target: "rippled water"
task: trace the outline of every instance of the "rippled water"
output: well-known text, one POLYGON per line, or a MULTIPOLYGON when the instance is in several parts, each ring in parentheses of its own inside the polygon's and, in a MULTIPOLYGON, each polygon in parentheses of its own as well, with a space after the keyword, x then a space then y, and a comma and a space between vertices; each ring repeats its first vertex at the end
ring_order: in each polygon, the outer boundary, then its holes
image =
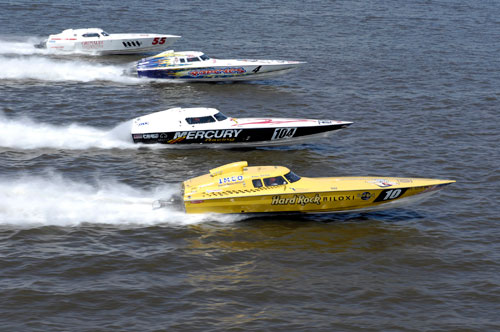
POLYGON ((500 329, 500 265, 498 112, 500 77, 500 4, 493 1, 389 1, 237 2, 144 3, 136 0, 76 3, 71 1, 0 1, 0 280, 0 331, 112 330, 149 331, 389 331, 485 331, 500 329), (366 214, 289 216, 260 218, 237 216, 187 215, 171 209, 151 210, 151 201, 173 195, 182 180, 204 173, 214 166, 245 159, 252 165, 286 165, 303 176, 366 175, 447 178, 458 180, 430 201, 400 209, 366 214), (110 32, 159 32, 184 36, 172 46, 177 50, 199 50, 218 58, 251 58, 301 60, 308 64, 279 78, 247 83, 223 84, 154 82, 125 74, 138 56, 64 56, 36 49, 32 45, 52 33, 79 27, 100 27, 110 32), (176 106, 212 106, 231 116, 311 117, 351 121, 355 124, 325 140, 291 147, 225 151, 186 151, 134 145, 128 135, 130 118, 176 106))

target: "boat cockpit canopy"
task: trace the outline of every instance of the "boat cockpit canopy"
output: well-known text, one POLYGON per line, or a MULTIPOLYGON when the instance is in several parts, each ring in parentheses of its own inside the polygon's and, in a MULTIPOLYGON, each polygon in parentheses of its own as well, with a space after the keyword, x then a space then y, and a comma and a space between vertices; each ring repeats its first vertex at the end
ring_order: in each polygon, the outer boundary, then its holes
POLYGON ((198 57, 199 56, 189 56, 186 58, 181 58, 179 59, 181 63, 183 63, 188 62, 188 63, 201 61, 205 61, 210 60, 210 59, 211 58, 204 54, 203 54, 198 57))
POLYGON ((185 118, 186 122, 191 125, 198 124, 210 123, 218 121, 222 121, 227 119, 227 116, 220 112, 218 112, 213 115, 197 117, 189 117, 185 118))
POLYGON ((101 36, 97 33, 86 33, 81 35, 83 36, 81 37, 87 37, 85 38, 94 37, 99 37, 101 36))
POLYGON ((218 121, 222 121, 227 119, 228 117, 223 114, 224 113, 219 112, 213 115, 217 120, 218 121))
MULTIPOLYGON (((88 38, 92 37, 96 37, 100 38, 100 34, 96 32, 91 32, 93 33, 88 32, 83 34, 82 33, 82 37, 88 38)), ((104 31, 101 31, 101 35, 104 36, 109 36, 109 34, 104 31)))
POLYGON ((289 183, 293 183, 301 179, 301 177, 295 174, 295 173, 291 171, 283 176, 287 179, 289 183))
POLYGON ((189 57, 185 60, 187 60, 187 62, 194 62, 201 61, 205 61, 210 59, 207 55, 203 54, 202 55, 198 57, 196 56, 189 57))
POLYGON ((300 176, 299 176, 294 173, 290 171, 290 172, 284 175, 284 177, 282 176, 277 176, 269 177, 261 179, 253 179, 252 182, 254 187, 257 188, 263 187, 265 185, 266 187, 282 185, 285 185, 289 183, 293 183, 301 179, 300 176))

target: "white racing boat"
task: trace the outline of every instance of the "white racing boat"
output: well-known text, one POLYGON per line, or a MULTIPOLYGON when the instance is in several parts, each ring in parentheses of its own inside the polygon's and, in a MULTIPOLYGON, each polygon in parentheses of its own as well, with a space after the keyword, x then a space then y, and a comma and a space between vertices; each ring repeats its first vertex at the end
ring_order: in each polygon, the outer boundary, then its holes
POLYGON ((192 51, 178 52, 170 50, 151 57, 146 58, 137 62, 136 68, 139 77, 146 77, 158 79, 172 79, 186 81, 225 81, 254 80, 266 78, 287 73, 305 62, 297 61, 274 60, 228 59, 213 59, 201 52, 192 51))
POLYGON ((140 54, 158 52, 164 50, 176 41, 181 36, 158 34, 141 34, 137 33, 129 34, 109 34, 101 29, 97 28, 88 28, 86 29, 67 29, 58 34, 50 35, 48 39, 34 46, 38 48, 45 48, 65 52, 79 52, 99 54, 103 55, 108 54, 140 54))
POLYGON ((253 147, 299 144, 312 139, 327 136, 334 131, 349 126, 352 122, 328 120, 282 118, 230 118, 213 108, 173 108, 167 110, 153 113, 133 119, 132 122, 131 133, 134 143, 140 143, 149 144, 158 143, 180 148, 201 148, 205 147, 220 148, 253 147))

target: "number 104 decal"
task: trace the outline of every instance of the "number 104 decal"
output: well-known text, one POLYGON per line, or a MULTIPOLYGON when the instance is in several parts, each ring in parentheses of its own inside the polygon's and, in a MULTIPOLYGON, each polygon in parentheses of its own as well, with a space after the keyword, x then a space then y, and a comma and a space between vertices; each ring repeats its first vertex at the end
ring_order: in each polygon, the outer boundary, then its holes
POLYGON ((401 188, 399 189, 386 189, 382 191, 379 195, 374 201, 375 202, 386 201, 395 199, 400 197, 406 192, 407 188, 401 188))
POLYGON ((276 140, 285 138, 289 138, 293 137, 296 132, 297 128, 276 128, 271 139, 272 140, 276 140))

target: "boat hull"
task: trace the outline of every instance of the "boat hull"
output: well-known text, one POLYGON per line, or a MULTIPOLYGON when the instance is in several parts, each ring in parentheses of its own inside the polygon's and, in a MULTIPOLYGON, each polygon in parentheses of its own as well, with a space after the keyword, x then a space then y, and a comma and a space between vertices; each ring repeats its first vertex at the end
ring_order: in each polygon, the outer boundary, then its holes
POLYGON ((145 77, 155 79, 168 79, 186 81, 211 82, 222 81, 240 81, 262 79, 285 74, 291 71, 301 64, 300 62, 290 62, 284 61, 280 63, 268 64, 261 64, 257 63, 253 64, 237 65, 233 66, 229 65, 218 66, 188 67, 161 68, 142 69, 138 68, 137 73, 139 77, 145 77))
POLYGON ((414 187, 386 188, 320 192, 288 193, 282 193, 262 195, 252 195, 236 197, 222 197, 206 199, 184 199, 184 205, 186 213, 236 213, 240 214, 273 213, 332 213, 365 212, 394 208, 421 200, 426 199, 440 189, 451 182, 442 183, 440 184, 414 187))
POLYGON ((246 128, 210 129, 202 130, 180 131, 145 133, 132 133, 132 138, 135 143, 152 144, 164 144, 171 147, 184 148, 198 148, 201 146, 205 147, 224 148, 247 147, 274 146, 296 144, 327 136, 334 131, 345 127, 351 123, 335 123, 332 121, 323 121, 332 123, 315 126, 293 127, 246 128))
POLYGON ((76 38, 61 38, 57 37, 49 38, 46 42, 45 47, 50 50, 65 52, 87 53, 91 53, 103 55, 114 54, 141 54, 158 52, 173 44, 181 36, 167 35, 141 34, 114 34, 109 37, 91 38, 84 40, 76 40, 76 38))

